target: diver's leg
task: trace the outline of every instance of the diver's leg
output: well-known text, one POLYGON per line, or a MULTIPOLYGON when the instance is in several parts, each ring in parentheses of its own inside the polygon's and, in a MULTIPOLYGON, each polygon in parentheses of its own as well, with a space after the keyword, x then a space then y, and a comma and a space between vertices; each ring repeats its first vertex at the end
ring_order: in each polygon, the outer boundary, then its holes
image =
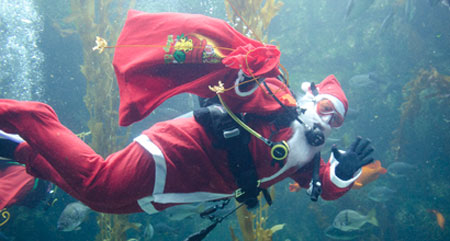
POLYGON ((152 194, 154 183, 154 162, 151 156, 138 143, 133 142, 124 149, 109 156, 106 160, 100 159, 79 157, 78 160, 67 159, 58 161, 65 163, 66 168, 57 170, 50 164, 59 160, 49 161, 41 155, 36 152, 31 146, 26 143, 20 144, 16 151, 16 159, 25 164, 26 164, 27 172, 36 177, 48 180, 56 184, 63 190, 72 196, 81 201, 96 211, 114 213, 125 213, 142 212, 136 201, 141 198, 152 194), (81 175, 78 170, 84 169, 81 175))
POLYGON ((26 142, 19 145, 15 154, 16 159, 25 164, 29 173, 41 178, 52 181, 74 197, 84 202, 92 208, 99 211, 120 213, 141 211, 137 205, 136 200, 146 196, 151 195, 154 181, 154 162, 151 155, 136 142, 131 143, 128 147, 111 155, 105 160, 68 129, 59 122, 55 113, 48 105, 37 102, 22 102, 11 100, 0 100, 0 128, 6 132, 19 134, 26 142))

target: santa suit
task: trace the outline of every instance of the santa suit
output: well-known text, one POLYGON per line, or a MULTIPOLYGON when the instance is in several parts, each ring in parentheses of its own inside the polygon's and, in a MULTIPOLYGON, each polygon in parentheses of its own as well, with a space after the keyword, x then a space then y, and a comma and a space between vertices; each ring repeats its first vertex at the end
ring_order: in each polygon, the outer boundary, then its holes
POLYGON ((26 196, 33 188, 35 186, 36 178, 30 175, 25 172, 25 167, 21 165, 13 165, 0 166, 0 210, 6 207, 8 207, 24 199, 26 196))
MULTIPOLYGON (((34 176, 51 181, 73 196, 95 210, 110 213, 155 212, 177 204, 205 201, 233 197, 236 186, 234 178, 227 165, 228 161, 224 150, 213 147, 213 138, 193 117, 179 118, 158 123, 146 130, 124 149, 113 154, 104 159, 59 122, 55 113, 49 106, 38 102, 20 102, 12 100, 0 100, 0 129, 10 133, 17 133, 26 141, 18 146, 15 153, 16 159, 25 164, 28 172, 34 176)), ((239 68, 248 76, 263 76, 268 85, 284 105, 292 106, 296 104, 287 87, 275 77, 278 73, 279 51, 273 46, 263 45, 238 33, 223 21, 199 15, 181 14, 147 14, 131 10, 117 45, 114 62, 121 95, 120 125, 128 125, 143 118, 167 98, 182 92, 190 92, 203 97, 215 96, 206 86, 217 84, 217 80, 222 80, 227 89, 239 81, 239 68), (200 51, 196 48, 186 49, 184 45, 176 47, 181 33, 188 37, 181 42, 199 43, 200 51), (165 48, 121 48, 120 46, 146 45, 145 41, 165 48), (230 48, 214 55, 209 44, 230 48), (214 61, 220 57, 222 62, 214 61), (211 54, 205 59, 205 53, 211 54)), ((273 141, 287 140, 291 149, 283 168, 271 165, 270 149, 265 143, 253 137, 248 145, 263 189, 290 176, 303 187, 308 187, 312 174, 311 160, 320 147, 309 146, 304 138, 302 126, 295 122, 289 127, 282 129, 273 137, 273 141)), ((265 90, 255 84, 244 90, 234 88, 222 94, 223 99, 235 113, 246 113, 261 117, 280 114, 283 110, 265 90)), ((335 160, 325 164, 321 159, 320 172, 324 199, 335 199, 347 192, 356 177, 346 181, 340 180, 334 176, 335 160)), ((248 125, 265 137, 269 137, 274 126, 263 118, 253 118, 248 125)))

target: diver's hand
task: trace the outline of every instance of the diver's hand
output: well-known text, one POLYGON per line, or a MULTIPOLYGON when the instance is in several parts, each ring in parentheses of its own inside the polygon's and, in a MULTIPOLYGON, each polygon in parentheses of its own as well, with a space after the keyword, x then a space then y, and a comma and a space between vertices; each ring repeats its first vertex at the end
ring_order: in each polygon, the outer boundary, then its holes
POLYGON ((368 157, 374 150, 370 144, 371 141, 368 138, 361 142, 361 137, 357 137, 355 141, 351 145, 344 153, 339 152, 335 144, 332 147, 332 151, 334 156, 339 163, 336 167, 335 172, 337 177, 343 180, 348 180, 352 178, 355 172, 363 166, 370 163, 375 159, 368 157))

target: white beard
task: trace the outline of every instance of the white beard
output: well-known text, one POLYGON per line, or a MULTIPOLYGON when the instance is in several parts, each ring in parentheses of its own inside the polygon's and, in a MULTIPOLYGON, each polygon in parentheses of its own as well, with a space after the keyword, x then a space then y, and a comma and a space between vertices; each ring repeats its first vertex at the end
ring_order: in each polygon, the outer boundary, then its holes
POLYGON ((322 127, 322 131, 326 139, 331 133, 332 129, 328 122, 325 122, 323 118, 322 118, 317 114, 316 107, 316 103, 313 96, 311 94, 307 93, 302 97, 298 100, 298 104, 301 108, 305 110, 304 113, 299 115, 299 118, 306 124, 311 127, 315 124, 314 123, 318 124, 322 127))
MULTIPOLYGON (((307 140, 305 134, 306 129, 304 125, 295 120, 291 125, 293 131, 293 135, 287 142, 290 150, 285 164, 278 172, 271 176, 260 180, 264 182, 272 180, 291 168, 299 169, 311 161, 316 153, 320 151, 324 144, 317 146, 310 145, 307 140)), ((304 113, 299 115, 299 117, 307 126, 313 127, 314 123, 318 124, 322 127, 322 131, 326 139, 331 133, 332 128, 317 114, 313 95, 308 93, 303 96, 298 102, 301 108, 305 109, 304 113)))
MULTIPOLYGON (((287 158, 287 163, 290 167, 297 166, 299 169, 312 160, 315 154, 320 151, 323 146, 323 144, 319 146, 313 146, 309 144, 306 138, 305 133, 306 127, 295 120, 291 126, 294 132, 292 137, 288 140, 288 144, 290 148, 289 156, 287 158)), ((312 95, 306 93, 298 102, 301 108, 305 109, 304 113, 299 115, 299 117, 304 123, 310 127, 314 126, 314 123, 318 124, 322 127, 322 131, 326 139, 331 133, 332 128, 325 122, 322 119, 316 112, 316 106, 312 95)))

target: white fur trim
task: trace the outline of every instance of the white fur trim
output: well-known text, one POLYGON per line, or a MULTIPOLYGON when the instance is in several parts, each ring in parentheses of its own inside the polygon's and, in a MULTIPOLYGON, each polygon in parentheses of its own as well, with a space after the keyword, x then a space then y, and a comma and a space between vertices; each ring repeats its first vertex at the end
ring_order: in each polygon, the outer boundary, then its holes
POLYGON ((157 194, 153 195, 154 199, 154 202, 159 203, 191 203, 208 201, 226 198, 233 197, 235 193, 227 194, 218 193, 204 192, 194 192, 192 193, 169 193, 157 194))
MULTIPOLYGON (((345 188, 352 184, 352 183, 361 175, 362 171, 360 168, 353 176, 354 177, 348 180, 343 180, 339 178, 335 175, 335 169, 336 167, 339 163, 332 153, 331 152, 330 161, 329 159, 330 165, 330 179, 334 185, 335 184, 337 187, 341 188, 345 188)), ((340 151, 341 153, 345 153, 346 152, 340 151)))
POLYGON ((159 148, 159 147, 154 144, 146 135, 141 135, 133 139, 143 147, 152 155, 155 162, 155 181, 153 190, 153 194, 157 194, 165 192, 164 191, 165 184, 167 172, 166 165, 166 161, 162 152, 159 148))
POLYGON ((10 134, 5 132, 1 130, 0 131, 0 138, 4 138, 17 143, 21 143, 25 141, 18 135, 16 134, 10 134))
POLYGON ((152 204, 151 202, 154 200, 153 196, 150 196, 142 198, 137 201, 141 209, 147 213, 148 214, 153 214, 158 212, 152 204))
POLYGON ((235 92, 238 96, 243 97, 249 96, 249 95, 253 94, 253 92, 257 89, 258 85, 256 84, 254 84, 254 86, 251 90, 247 91, 244 92, 239 89, 239 84, 244 81, 246 76, 244 74, 242 70, 241 69, 238 73, 238 76, 235 81, 235 92))
MULTIPOLYGON (((343 116, 345 116, 345 108, 342 102, 336 97, 332 95, 328 94, 320 94, 320 89, 318 88, 319 93, 318 95, 314 97, 315 101, 318 101, 322 99, 329 99, 333 104, 338 112, 343 116)), ((311 92, 310 93, 311 82, 304 82, 301 84, 301 88, 308 96, 308 94, 312 96, 313 96, 311 92)))
POLYGON ((306 93, 310 92, 309 91, 310 85, 311 87, 311 82, 303 82, 301 85, 301 89, 306 93))
POLYGON ((167 172, 166 161, 162 152, 160 148, 153 143, 146 135, 141 135, 133 139, 151 154, 155 162, 155 182, 152 195, 142 198, 137 201, 142 210, 149 214, 153 214, 159 211, 153 206, 152 202, 157 203, 187 203, 200 202, 232 197, 234 196, 234 193, 230 194, 213 193, 205 192, 181 193, 164 193, 164 189, 165 185, 167 172))
POLYGON ((164 193, 151 195, 140 199, 137 201, 142 210, 149 214, 153 214, 159 212, 153 206, 152 202, 165 204, 172 203, 191 203, 202 202, 221 199, 234 197, 234 193, 230 194, 213 193, 205 192, 194 192, 192 193, 164 193))

